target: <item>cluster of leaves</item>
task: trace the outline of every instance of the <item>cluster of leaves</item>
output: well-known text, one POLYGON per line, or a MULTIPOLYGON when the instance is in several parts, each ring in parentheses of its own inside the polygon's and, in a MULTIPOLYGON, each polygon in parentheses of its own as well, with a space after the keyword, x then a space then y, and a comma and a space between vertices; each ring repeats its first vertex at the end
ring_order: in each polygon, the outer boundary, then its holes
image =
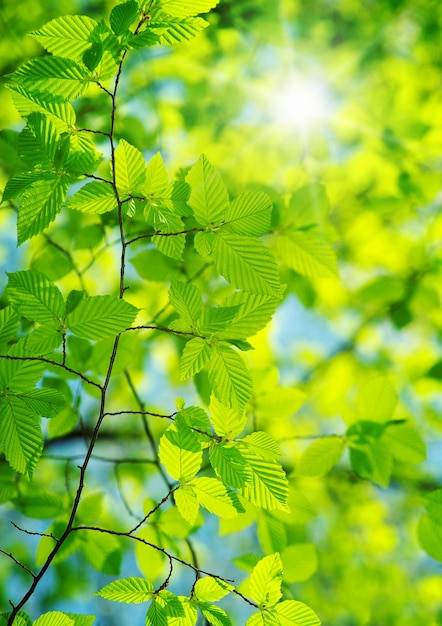
MULTIPOLYGON (((145 624, 189 626, 202 617, 213 626, 228 626, 234 617, 233 604, 215 604, 232 593, 255 609, 246 626, 282 625, 317 626, 320 620, 308 606, 293 599, 291 584, 306 580, 317 570, 316 547, 307 541, 303 527, 316 513, 296 481, 329 474, 349 448, 349 467, 360 477, 387 488, 396 464, 413 465, 426 459, 425 444, 409 420, 394 418, 398 397, 386 376, 376 376, 360 387, 345 434, 320 436, 293 462, 292 456, 281 463, 285 424, 305 400, 298 388, 279 386, 277 371, 269 367, 250 369, 254 339, 266 328, 289 289, 307 303, 313 296, 308 279, 337 278, 337 266, 327 220, 329 203, 324 185, 312 182, 283 197, 260 187, 230 197, 227 184, 204 153, 192 166, 181 169, 172 183, 160 152, 146 159, 147 146, 124 137, 124 117, 119 134, 119 87, 125 78, 126 58, 157 46, 170 46, 189 41, 209 25, 199 14, 214 8, 216 0, 132 0, 114 5, 108 21, 73 15, 54 19, 31 34, 50 54, 29 61, 9 76, 8 90, 26 125, 20 133, 1 136, 11 149, 15 147, 21 164, 5 186, 3 200, 16 208, 18 245, 38 236, 48 244, 32 269, 10 272, 4 296, 7 304, 0 312, 0 447, 6 462, 0 463, 0 499, 27 517, 52 521, 44 533, 23 531, 41 536, 35 557, 1 549, 33 581, 11 612, 0 615, 0 626, 89 626, 95 616, 51 611, 33 621, 22 610, 50 568, 79 555, 101 574, 120 575, 126 543, 132 543, 143 578, 132 576, 113 581, 95 594, 106 599, 135 604, 149 601, 145 624), (159 335, 172 340, 180 354, 177 368, 182 382, 193 378, 201 407, 176 399, 177 411, 167 414, 148 409, 133 381, 153 352, 159 335), (219 517, 221 534, 236 533, 256 522, 259 550, 237 556, 234 563, 251 575, 239 585, 201 567, 193 538, 208 513, 219 517), (66 457, 66 486, 48 487, 43 469, 44 441, 80 435, 86 440, 86 450, 72 489, 69 464, 76 456, 66 457), (114 465, 116 486, 127 512, 138 521, 131 528, 113 511, 115 494, 96 481, 97 494, 85 488, 94 458, 114 465), (142 471, 137 469, 140 459, 120 458, 129 430, 120 416, 136 414, 153 453, 142 471), (130 468, 127 475, 132 485, 144 485, 133 499, 140 501, 163 480, 165 495, 143 501, 143 516, 131 511, 118 471, 123 461, 130 468), (79 104, 88 96, 97 103, 106 98, 106 127, 83 128, 79 104), (175 582, 175 566, 181 564, 196 577, 188 595, 177 595, 167 588, 175 582), (116 271, 98 263, 97 247, 104 243, 103 250, 118 246, 116 271), (50 235, 80 223, 74 246, 54 242, 50 235), (84 283, 85 273, 97 265, 102 295, 92 295, 84 283), (96 455, 101 438, 109 436, 118 449, 114 458, 96 455), (73 270, 81 289, 55 285, 73 270), (81 271, 74 255, 90 250, 93 260, 81 271), (281 423, 278 440, 266 430, 266 419, 281 423), (123 378, 132 392, 120 401, 123 378), (131 276, 129 261, 138 274, 138 284, 131 276)), ((419 526, 419 541, 431 556, 441 560, 439 491, 430 496, 419 526)), ((411 296, 379 278, 364 296, 373 300, 379 291, 391 291, 391 316, 400 324, 397 307, 411 296)), ((234 9, 240 15, 245 2, 234 9)))

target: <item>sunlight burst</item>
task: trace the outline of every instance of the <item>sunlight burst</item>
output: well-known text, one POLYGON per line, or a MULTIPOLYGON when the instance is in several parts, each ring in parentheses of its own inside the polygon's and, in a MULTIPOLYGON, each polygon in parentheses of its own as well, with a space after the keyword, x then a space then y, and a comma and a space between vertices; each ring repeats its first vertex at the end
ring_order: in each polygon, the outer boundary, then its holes
POLYGON ((275 89, 270 99, 270 114, 277 124, 285 126, 295 127, 299 129, 306 129, 311 127, 319 122, 324 121, 330 116, 331 104, 330 96, 327 92, 325 84, 305 79, 294 77, 279 84, 275 89))

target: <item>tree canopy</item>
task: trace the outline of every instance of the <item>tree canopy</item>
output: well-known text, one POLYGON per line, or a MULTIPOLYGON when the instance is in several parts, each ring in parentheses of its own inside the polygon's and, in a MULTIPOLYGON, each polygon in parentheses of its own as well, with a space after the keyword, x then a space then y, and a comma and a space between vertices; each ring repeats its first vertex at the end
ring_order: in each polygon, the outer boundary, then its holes
POLYGON ((442 625, 440 563, 442 559, 441 420, 442 342, 441 91, 441 11, 427 0, 354 1, 160 0, 34 2, 4 0, 1 16, 0 226, 0 626, 74 626, 130 623, 163 626, 203 624, 382 626, 442 625))

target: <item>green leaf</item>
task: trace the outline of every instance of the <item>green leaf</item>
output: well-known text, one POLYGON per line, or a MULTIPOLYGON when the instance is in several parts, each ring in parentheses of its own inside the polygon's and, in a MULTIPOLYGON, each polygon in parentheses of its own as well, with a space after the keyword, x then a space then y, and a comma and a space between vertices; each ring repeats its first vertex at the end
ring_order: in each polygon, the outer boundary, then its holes
POLYGON ((90 44, 90 35, 98 25, 95 20, 87 16, 67 15, 52 20, 36 31, 30 33, 45 49, 56 56, 68 58, 79 61, 83 54, 90 44))
POLYGON ((381 375, 373 378, 360 388, 356 400, 357 411, 359 420, 364 420, 382 423, 388 421, 392 418, 397 402, 397 396, 394 388, 388 376, 381 375))
MULTIPOLYGON (((19 611, 13 622, 13 626, 32 626, 32 621, 27 614, 23 611, 19 611)), ((9 617, 12 614, 8 613, 3 613, 0 617, 0 626, 6 626, 9 617)))
POLYGON ((107 585, 93 595, 100 596, 106 599, 114 601, 136 604, 149 601, 152 597, 153 586, 149 581, 143 578, 135 577, 131 577, 123 579, 117 580, 107 585))
POLYGON ((194 478, 189 484, 193 489, 199 503, 210 512, 222 518, 229 518, 236 517, 238 513, 234 500, 223 483, 215 478, 202 477, 200 478, 194 478))
POLYGON ((186 481, 194 477, 200 469, 202 461, 202 454, 201 447, 195 434, 181 421, 170 425, 163 435, 160 440, 159 455, 160 460, 171 477, 177 480, 186 481))
POLYGON ((179 617, 168 617, 167 626, 195 626, 197 622, 197 612, 190 598, 178 596, 179 601, 180 600, 183 611, 183 615, 179 617))
POLYGON ((63 297, 58 288, 42 273, 34 270, 25 270, 8 274, 7 298, 20 314, 29 319, 37 322, 41 324, 47 324, 55 321, 59 322, 64 315, 65 305, 63 297))
POLYGON ((252 390, 252 382, 248 371, 241 356, 227 345, 218 344, 213 352, 209 367, 209 380, 214 394, 221 403, 229 407, 242 411, 250 398, 252 390))
POLYGON ((33 112, 28 115, 27 125, 19 135, 19 156, 31 167, 42 169, 53 169, 58 143, 58 134, 55 127, 48 117, 39 112, 33 112))
POLYGON ((159 8, 164 10, 167 14, 178 17, 184 17, 196 15, 200 13, 207 13, 218 4, 219 0, 160 0, 158 4, 159 8))
POLYGON ((158 151, 149 161, 146 168, 146 176, 145 183, 143 187, 143 192, 148 196, 156 196, 162 193, 167 187, 169 183, 166 169, 161 155, 158 151))
POLYGON ((382 442, 386 444, 390 453, 397 459, 402 462, 412 464, 417 464, 426 460, 427 456, 425 443, 417 431, 409 425, 400 423, 391 422, 385 430, 381 438, 382 442))
POLYGON ((261 559, 253 569, 249 582, 248 589, 250 597, 254 601, 261 607, 271 607, 278 602, 282 595, 281 591, 281 587, 283 571, 283 567, 279 553, 267 556, 261 559))
POLYGON ((214 232, 207 232, 197 232, 194 239, 194 246, 198 254, 203 257, 211 256, 213 250, 214 236, 214 232))
POLYGON ((158 12, 154 12, 145 31, 142 31, 130 39, 130 45, 135 48, 154 45, 163 45, 172 46, 192 39, 208 26, 208 22, 203 19, 196 17, 179 18, 158 12))
POLYGON ((83 338, 95 340, 114 336, 122 332, 132 324, 139 310, 125 300, 107 295, 83 298, 80 303, 67 317, 67 323, 70 330, 76 335, 83 338))
POLYGON ((329 202, 326 191, 325 186, 318 184, 309 184, 300 188, 292 195, 288 209, 283 214, 283 223, 286 225, 294 225, 298 229, 308 228, 314 226, 322 227, 326 219, 329 208, 329 202))
POLYGON ((215 471, 221 480, 226 484, 236 488, 243 488, 252 478, 252 473, 249 465, 234 444, 219 443, 210 450, 210 461, 215 471))
POLYGON ((284 581, 290 584, 307 580, 317 571, 318 563, 317 555, 315 545, 310 543, 298 543, 289 546, 283 550, 281 557, 284 569, 284 581))
POLYGON ((68 204, 69 208, 91 214, 101 214, 109 212, 117 208, 117 201, 112 186, 106 183, 98 181, 93 181, 85 185, 69 199, 68 204))
POLYGON ((186 379, 194 375, 207 365, 211 357, 211 351, 206 341, 198 337, 197 337, 186 343, 180 361, 180 375, 182 379, 186 379))
POLYGON ((313 610, 303 603, 293 600, 287 600, 278 604, 275 608, 280 621, 281 626, 320 626, 321 622, 313 610))
POLYGON ((23 349, 23 345, 20 341, 9 350, 8 356, 13 357, 19 357, 18 361, 11 358, 0 359, 0 389, 3 389, 4 391, 19 392, 26 390, 33 386, 40 380, 45 368, 45 364, 40 362, 22 359, 27 356, 23 349))
POLYGON ((91 626, 94 624, 95 620, 95 615, 80 614, 66 613, 70 618, 74 620, 74 622, 75 626, 91 626))
POLYGON ((280 258, 286 265, 300 274, 312 278, 335 278, 338 274, 335 253, 323 234, 315 230, 292 230, 278 237, 277 242, 277 248, 280 258))
POLYGON ((68 187, 68 183, 64 177, 60 176, 56 176, 46 180, 38 180, 30 185, 23 195, 22 201, 18 213, 17 231, 18 235, 18 246, 28 239, 42 232, 55 218, 60 211, 66 198, 68 187))
POLYGON ((240 411, 236 408, 226 406, 217 399, 216 396, 212 395, 210 403, 210 409, 211 421, 217 435, 229 439, 233 439, 243 431, 247 422, 247 415, 242 411, 240 411))
POLYGON ((241 195, 234 199, 226 211, 225 221, 238 235, 255 236, 259 236, 264 234, 269 231, 272 208, 272 203, 269 197, 263 192, 248 192, 241 195))
POLYGON ((136 194, 144 182, 145 178, 145 169, 146 165, 143 157, 140 151, 123 139, 121 139, 115 151, 115 173, 116 185, 120 194, 125 195, 136 194))
POLYGON ((186 180, 189 184, 191 188, 191 193, 188 203, 194 213, 196 219, 201 225, 220 224, 229 205, 229 199, 227 189, 219 174, 214 168, 205 155, 201 155, 199 159, 191 169, 187 175, 186 180))
POLYGON ((199 603, 199 608, 202 614, 205 618, 208 623, 214 626, 232 626, 232 623, 227 613, 222 609, 216 605, 207 602, 203 603, 199 603))
POLYGON ((167 610, 163 603, 159 599, 155 598, 149 607, 146 616, 145 626, 168 626, 168 615, 167 610))
POLYGON ((442 524, 427 514, 422 514, 419 520, 418 529, 418 539, 421 546, 431 557, 439 561, 442 561, 442 524))
POLYGON ((153 219, 154 227, 158 234, 156 234, 152 237, 152 241, 156 248, 169 257, 180 260, 182 259, 182 255, 185 245, 185 234, 183 233, 184 225, 183 220, 170 210, 157 207, 153 207, 153 219))
POLYGON ((339 462, 345 447, 343 440, 337 437, 331 437, 329 438, 319 439, 313 442, 301 456, 296 469, 297 476, 321 476, 326 474, 339 462))
POLYGON ((260 240, 242 236, 225 230, 217 230, 215 236, 213 250, 216 266, 221 275, 234 286, 249 293, 278 296, 280 292, 279 272, 274 258, 270 252, 260 240))
POLYGON ((33 626, 75 626, 75 622, 67 615, 61 612, 57 611, 52 611, 42 615, 36 620, 33 622, 33 626))
POLYGON ((198 515, 199 503, 194 491, 190 486, 183 484, 174 493, 175 502, 179 512, 186 521, 192 526, 194 526, 198 515))
POLYGON ((18 332, 20 320, 18 315, 14 310, 12 306, 8 306, 0 310, 0 352, 6 352, 9 346, 9 343, 16 338, 18 332))
POLYGON ((287 479, 284 471, 280 464, 275 461, 267 459, 257 455, 251 446, 244 444, 247 438, 244 438, 239 444, 239 451, 250 467, 251 475, 251 480, 239 491, 245 498, 257 506, 270 510, 277 509, 288 512, 288 498, 289 488, 287 479))
POLYGON ((256 431, 241 440, 253 453, 262 458, 270 460, 278 460, 282 455, 279 445, 272 436, 265 432, 261 431, 256 431))
POLYGON ((201 318, 199 322, 199 327, 201 332, 207 334, 213 334, 224 330, 228 324, 230 324, 234 318, 238 310, 239 306, 229 307, 224 307, 220 306, 216 307, 210 307, 204 306, 203 309, 201 318))
POLYGON ((240 307, 231 323, 229 323, 228 327, 217 334, 219 339, 244 339, 254 335, 268 325, 280 301, 277 297, 249 294, 242 292, 235 292, 224 301, 223 305, 229 307, 236 306, 240 307))
POLYGON ((122 552, 120 543, 117 537, 107 534, 98 534, 86 533, 83 538, 83 552, 86 559, 95 570, 111 575, 118 575, 120 572, 122 557, 122 552))
MULTIPOLYGON (((19 174, 10 178, 7 183, 3 192, 2 202, 21 197, 24 193, 33 183, 42 178, 42 174, 35 171, 30 171, 19 174)), ((52 179, 52 174, 45 174, 46 179, 52 179)))
POLYGON ((191 284, 178 281, 172 281, 170 290, 169 291, 169 298, 170 302, 183 320, 188 324, 190 328, 195 327, 202 311, 202 297, 200 292, 196 286, 191 284))
POLYGON ((34 486, 20 486, 20 492, 17 501, 18 508, 25 516, 37 519, 50 519, 57 516, 63 508, 63 498, 57 494, 34 486))
POLYGON ((134 257, 129 259, 140 277, 146 280, 156 282, 165 282, 178 273, 178 263, 155 249, 145 249, 139 253, 134 257))
POLYGON ((29 414, 28 408, 24 402, 19 398, 10 396, 0 398, 0 448, 2 449, 9 464, 13 469, 22 474, 27 474, 30 478, 41 455, 43 448, 43 436, 38 422, 33 415, 29 414))
POLYGON ((130 0, 114 7, 111 12, 110 17, 110 24, 113 31, 117 36, 122 34, 129 29, 130 26, 136 21, 139 16, 139 8, 138 3, 133 0, 130 0))
POLYGON ((210 576, 205 576, 205 577, 198 579, 195 584, 193 590, 193 594, 197 602, 215 602, 220 600, 231 592, 233 587, 224 581, 210 576))
POLYGON ((65 101, 73 100, 83 94, 89 85, 85 70, 71 59, 47 56, 42 58, 36 58, 26 63, 8 77, 19 83, 27 92, 35 94, 39 98, 46 100, 50 99, 53 101, 57 97, 65 101))
POLYGON ((30 413, 39 416, 50 418, 57 416, 63 408, 67 405, 67 401, 64 395, 55 389, 45 388, 44 389, 36 388, 16 394, 24 403, 27 407, 30 413))
POLYGON ((58 133, 69 131, 74 126, 76 119, 75 111, 72 105, 68 102, 54 102, 52 98, 48 95, 46 99, 39 95, 25 90, 21 85, 8 85, 14 105, 23 118, 27 118, 31 113, 36 112, 44 114, 52 123, 58 133))
POLYGON ((393 467, 393 459, 387 447, 379 441, 367 439, 364 443, 355 445, 351 442, 349 443, 350 447, 350 459, 352 467, 356 473, 363 478, 366 478, 384 487, 388 487, 393 467))

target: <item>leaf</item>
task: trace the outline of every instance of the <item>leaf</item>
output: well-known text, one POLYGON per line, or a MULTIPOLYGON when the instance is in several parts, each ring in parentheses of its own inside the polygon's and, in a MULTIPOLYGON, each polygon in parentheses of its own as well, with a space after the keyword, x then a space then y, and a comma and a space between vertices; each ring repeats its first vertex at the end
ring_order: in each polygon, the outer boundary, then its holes
POLYGON ((380 442, 371 440, 364 445, 355 447, 350 442, 350 459, 352 467, 359 476, 369 479, 383 487, 387 487, 389 483, 393 466, 393 461, 392 456, 389 452, 388 448, 380 442))
POLYGON ((169 300, 178 313, 191 328, 196 325, 202 311, 202 297, 200 292, 196 286, 191 284, 178 281, 171 281, 171 287, 169 291, 169 300))
POLYGON ((168 626, 168 616, 167 611, 164 605, 159 600, 155 599, 154 600, 149 607, 146 616, 145 626, 168 626))
POLYGON ((129 29, 130 26, 136 21, 139 16, 139 8, 138 3, 133 0, 130 0, 114 7, 111 12, 110 17, 110 24, 113 31, 117 36, 122 34, 129 29))
POLYGON ((220 600, 232 591, 233 587, 220 579, 209 576, 205 576, 197 580, 193 589, 194 598, 199 602, 215 602, 220 600))
POLYGON ((37 94, 27 91, 20 85, 8 85, 14 105, 23 118, 27 118, 31 113, 36 112, 44 114, 54 126, 58 133, 62 133, 69 130, 74 126, 76 119, 75 111, 72 105, 67 102, 55 102, 52 97, 48 96, 47 100, 37 94))
POLYGON ((123 579, 117 580, 107 585, 93 595, 100 596, 106 599, 114 601, 137 604, 143 602, 149 601, 152 597, 153 586, 149 581, 143 578, 135 577, 131 577, 123 579))
POLYGON ((33 622, 33 626, 75 626, 75 622, 67 615, 61 612, 57 611, 53 611, 41 615, 38 619, 33 622))
POLYGON ((397 402, 397 396, 388 376, 382 375, 373 378, 360 388, 356 400, 357 411, 359 420, 364 420, 383 423, 390 420, 394 413, 397 402))
POLYGON ((154 209, 154 226, 158 234, 156 234, 152 237, 152 241, 156 248, 169 257, 180 260, 182 259, 182 255, 185 245, 185 234, 183 233, 184 225, 183 220, 170 210, 159 208, 154 209))
POLYGON ((197 337, 186 343, 180 361, 180 375, 182 379, 186 379, 194 375, 207 365, 211 357, 211 351, 209 346, 206 341, 198 337, 197 337))
POLYGON ((183 484, 174 493, 175 502, 179 512, 186 521, 192 526, 194 526, 198 515, 199 503, 197 498, 193 489, 187 485, 183 484))
POLYGON ((83 94, 86 90, 88 86, 88 80, 85 70, 71 59, 46 56, 47 57, 37 58, 30 61, 21 66, 17 71, 8 76, 13 80, 20 84, 27 92, 35 94, 38 98, 55 100, 53 99, 58 97, 65 101, 73 100, 83 94))
POLYGON ((67 317, 67 323, 70 330, 76 335, 83 338, 95 340, 115 336, 123 331, 132 324, 138 312, 136 308, 125 300, 107 295, 84 298, 80 303, 67 317))
POLYGON ((158 151, 149 161, 146 168, 146 176, 145 183, 143 187, 143 191, 147 196, 151 195, 156 196, 162 193, 167 187, 169 183, 166 169, 161 155, 158 151))
POLYGON ((412 464, 417 464, 426 460, 427 456, 425 443, 417 431, 409 425, 399 423, 391 422, 384 432, 381 439, 387 446, 390 453, 401 462, 412 464))
POLYGON ((261 607, 272 607, 282 597, 281 588, 283 568, 279 553, 267 556, 261 559, 253 569, 249 582, 248 589, 250 597, 254 601, 261 607))
POLYGON ((227 328, 217 333, 218 339, 234 339, 232 338, 244 339, 254 335, 268 325, 280 301, 279 299, 271 296, 266 296, 249 294, 242 292, 235 292, 224 301, 223 305, 227 307, 236 306, 240 307, 234 318, 229 324, 227 328))
POLYGON ((70 618, 74 620, 74 625, 77 626, 91 626, 94 624, 95 620, 95 615, 80 614, 66 613, 70 618))
POLYGON ((209 367, 209 380, 214 394, 221 403, 231 408, 234 408, 241 412, 249 400, 252 392, 252 385, 250 376, 241 356, 228 346, 219 343, 213 352, 209 367))
POLYGON ((19 317, 12 306, 7 306, 0 310, 0 352, 6 352, 10 342, 17 337, 20 321, 19 317))
POLYGON ((229 199, 227 189, 219 174, 216 171, 205 155, 202 155, 186 176, 186 180, 189 184, 191 188, 191 193, 188 203, 194 213, 196 219, 201 225, 220 224, 229 205, 229 199))
POLYGON ((158 6, 166 12, 167 14, 178 17, 186 17, 208 12, 218 4, 219 0, 160 0, 158 6))
POLYGON ((226 406, 217 399, 216 396, 212 395, 210 403, 210 409, 211 421, 215 430, 216 434, 227 439, 233 439, 242 432, 247 422, 247 417, 245 413, 237 409, 226 406))
POLYGON ((94 535, 91 533, 85 533, 83 540, 83 552, 86 559, 94 569, 105 574, 116 575, 120 573, 122 554, 121 546, 118 538, 109 534, 100 534, 94 535))
MULTIPOLYGON (((7 183, 3 192, 2 202, 21 197, 24 193, 33 183, 42 178, 42 174, 35 171, 30 171, 19 174, 10 178, 7 183)), ((52 174, 46 175, 46 179, 52 179, 52 174)))
POLYGON ((297 476, 321 476, 326 474, 339 462, 345 447, 343 440, 338 437, 328 437, 330 438, 319 439, 313 442, 301 456, 296 469, 297 476))
POLYGON ((58 134, 55 127, 49 119, 41 113, 37 112, 33 112, 28 115, 27 125, 19 135, 19 156, 31 167, 42 169, 53 169, 58 143, 58 134))
POLYGON ((43 448, 43 436, 39 425, 34 416, 30 415, 27 407, 21 399, 9 396, 0 398, 0 448, 2 449, 9 464, 13 469, 22 474, 27 474, 30 478, 41 455, 43 448))
POLYGON ((317 571, 318 561, 315 545, 310 543, 298 543, 289 546, 283 550, 281 557, 284 569, 284 581, 290 584, 307 580, 317 571))
POLYGON ((308 228, 314 226, 322 227, 326 219, 329 208, 329 202, 324 185, 310 183, 297 190, 291 197, 289 206, 287 211, 283 213, 283 223, 286 225, 295 225, 297 229, 308 228))
POLYGON ((214 334, 224 330, 228 324, 230 324, 234 318, 238 310, 239 306, 229 307, 222 307, 224 306, 212 307, 204 306, 203 308, 202 315, 199 322, 199 327, 201 332, 207 334, 214 334))
POLYGON ((194 478, 189 484, 194 491, 199 503, 210 512, 222 518, 237 517, 238 511, 234 504, 234 501, 223 483, 215 478, 202 477, 200 478, 194 478))
POLYGON ((259 236, 268 232, 270 225, 272 207, 272 203, 269 197, 263 192, 248 192, 241 195, 234 199, 226 211, 225 221, 232 229, 236 233, 240 235, 251 236, 259 236))
POLYGON ((179 18, 158 12, 154 12, 145 31, 143 31, 133 37, 130 41, 132 47, 137 48, 154 45, 165 45, 172 46, 192 39, 208 26, 208 22, 203 19, 196 17, 179 18))
POLYGON ((280 464, 274 461, 258 456, 251 447, 243 444, 244 440, 242 440, 239 450, 250 467, 251 475, 251 480, 240 491, 241 495, 257 506, 270 510, 277 509, 288 512, 288 496, 289 488, 287 479, 284 471, 280 464))
POLYGON ((312 278, 335 278, 338 274, 335 254, 332 248, 325 238, 324 235, 316 230, 292 230, 278 237, 277 242, 277 249, 282 261, 289 267, 302 275, 312 278))
POLYGON ((91 214, 101 214, 109 212, 117 208, 117 201, 112 186, 106 183, 98 181, 94 181, 86 184, 68 200, 68 206, 69 208, 91 214))
POLYGON ((50 418, 57 416, 63 408, 67 405, 67 401, 64 395, 57 390, 48 388, 42 389, 38 388, 22 392, 17 395, 24 403, 31 414, 38 416, 42 416, 50 418))
POLYGON ((241 440, 243 444, 247 445, 248 449, 252 450, 254 454, 262 458, 270 460, 278 460, 282 455, 279 445, 272 436, 265 432, 261 431, 256 431, 249 435, 248 435, 241 440))
POLYGON ((61 176, 56 176, 46 180, 38 180, 30 185, 23 195, 23 198, 18 213, 17 231, 18 235, 18 245, 20 245, 28 239, 40 233, 54 220, 56 216, 61 210, 63 202, 65 201, 68 188, 68 184, 65 178, 61 176))
POLYGON ((224 278, 229 281, 232 285, 249 293, 278 296, 280 292, 279 272, 274 258, 269 251, 260 240, 235 234, 225 230, 218 230, 215 234, 213 253, 217 269, 224 278))
POLYGON ((442 524, 427 514, 421 514, 418 526, 418 539, 421 546, 431 557, 439 561, 442 561, 442 524))
POLYGON ((21 485, 19 496, 17 500, 18 509, 26 516, 37 519, 50 519, 56 517, 64 507, 63 502, 63 498, 57 494, 46 490, 37 488, 34 486, 31 488, 27 486, 24 489, 21 485))
POLYGON ((202 614, 205 618, 207 623, 211 624, 214 626, 233 626, 230 618, 226 612, 218 606, 207 602, 203 603, 199 603, 199 608, 202 614))
POLYGON ((4 391, 8 390, 15 393, 27 390, 32 387, 40 380, 45 368, 45 364, 37 361, 24 360, 23 357, 27 356, 23 349, 23 344, 19 342, 9 350, 8 357, 18 357, 18 360, 10 359, 0 359, 0 388, 4 391))
POLYGON ((233 445, 222 443, 219 444, 210 449, 210 461, 215 471, 221 480, 226 484, 236 488, 240 488, 244 487, 246 483, 250 481, 252 477, 250 467, 237 448, 233 445))
POLYGON ((25 270, 8 274, 7 296, 10 302, 18 311, 21 315, 41 324, 47 324, 55 321, 58 322, 63 318, 65 306, 63 296, 59 290, 43 273, 33 270, 25 270))
POLYGON ((202 453, 200 445, 194 433, 183 422, 177 424, 171 424, 160 439, 159 454, 160 460, 171 477, 177 480, 186 481, 194 477, 200 469, 202 461, 202 453))
POLYGON ((194 239, 194 246, 198 254, 203 257, 211 256, 213 250, 214 234, 213 232, 205 232, 197 232, 194 239))
POLYGON ((168 617, 167 626, 195 626, 197 622, 197 611, 190 598, 178 596, 179 601, 180 600, 183 611, 183 615, 179 617, 168 617))
POLYGON ((116 185, 120 194, 124 195, 129 194, 135 195, 145 180, 145 169, 146 165, 143 157, 140 151, 123 139, 121 139, 115 151, 115 175, 116 185))
POLYGON ((320 626, 321 622, 313 610, 303 603, 293 600, 287 600, 278 604, 275 608, 279 618, 281 626, 320 626))
POLYGON ((75 60, 80 60, 84 52, 90 45, 90 35, 98 25, 98 22, 88 16, 68 15, 51 20, 37 31, 30 33, 45 49, 56 56, 68 58, 75 60))

